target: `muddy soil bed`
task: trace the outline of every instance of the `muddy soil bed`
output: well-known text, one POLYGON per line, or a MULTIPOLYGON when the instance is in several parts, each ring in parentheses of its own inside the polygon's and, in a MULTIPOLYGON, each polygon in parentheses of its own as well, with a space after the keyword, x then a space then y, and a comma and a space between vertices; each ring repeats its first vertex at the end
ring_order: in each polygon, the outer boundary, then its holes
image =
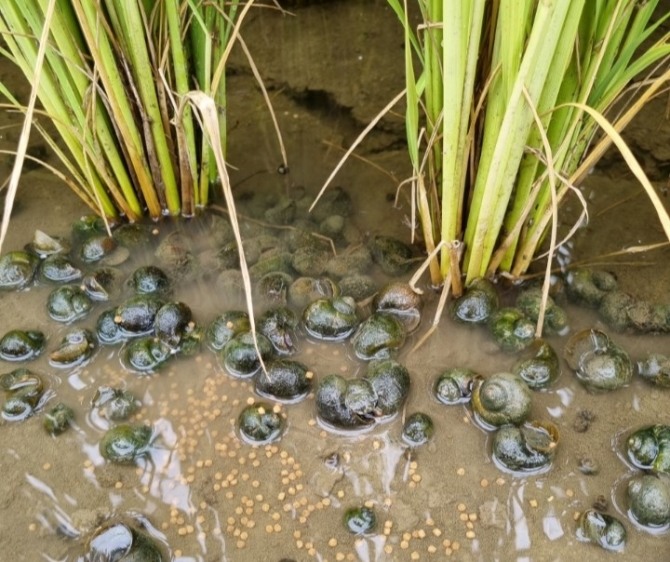
MULTIPOLYGON (((281 407, 288 428, 280 441, 257 448, 242 441, 234 425, 243 406, 259 399, 249 382, 229 377, 208 349, 192 358, 175 360, 154 376, 138 376, 122 369, 117 348, 102 346, 92 361, 74 370, 53 370, 44 356, 26 365, 45 375, 56 397, 75 409, 75 426, 56 438, 44 433, 42 412, 23 422, 0 425, 0 484, 1 558, 16 560, 78 560, 88 533, 108 517, 142 513, 171 561, 320 560, 533 560, 608 559, 613 555, 577 540, 575 519, 597 501, 624 522, 628 532, 625 560, 661 559, 670 555, 668 535, 639 528, 628 519, 622 491, 633 471, 620 452, 621 437, 644 424, 669 423, 670 394, 636 379, 629 387, 609 394, 587 393, 563 361, 561 376, 549 391, 533 393, 532 418, 553 420, 560 432, 560 445, 550 472, 524 477, 500 471, 490 459, 490 435, 475 424, 468 406, 443 407, 432 395, 437 374, 449 367, 466 366, 486 376, 510 369, 517 358, 499 351, 485 329, 458 325, 444 315, 436 333, 417 352, 409 352, 430 324, 437 296, 427 289, 423 323, 396 356, 410 371, 413 386, 401 414, 363 434, 341 434, 324 428, 316 418, 314 396, 281 407), (132 467, 105 463, 97 448, 105 426, 91 413, 90 402, 98 386, 122 386, 141 398, 143 406, 132 420, 152 425, 158 441, 150 457, 132 467), (419 410, 433 417, 436 433, 427 445, 411 450, 400 437, 403 418, 419 410), (377 511, 377 531, 364 537, 351 536, 341 522, 346 508, 365 503, 377 511), (598 464, 598 474, 585 476, 578 468, 585 458, 598 464), (587 431, 578 423, 587 409, 593 417, 587 431), (81 532, 78 540, 64 537, 81 532)), ((267 81, 288 149, 290 174, 276 174, 280 159, 261 97, 241 62, 230 77, 230 160, 241 209, 269 193, 296 194, 298 185, 315 194, 347 146, 379 108, 403 87, 401 48, 394 16, 382 0, 370 2, 295 2, 294 16, 267 12, 251 17, 245 36, 267 81)), ((563 262, 593 263, 616 274, 623 289, 653 301, 670 303, 670 251, 603 257, 628 247, 663 241, 663 234, 643 192, 614 153, 606 157, 581 188, 590 205, 590 220, 570 244, 563 262)), ((391 235, 409 241, 407 198, 401 194, 397 207, 392 204, 397 184, 408 174, 400 115, 391 115, 360 149, 367 162, 353 159, 335 181, 350 193, 355 210, 353 219, 362 233, 391 235)), ((13 221, 3 252, 22 248, 37 228, 56 236, 69 236, 71 223, 87 211, 51 174, 34 168, 25 172, 13 221)), ((631 127, 627 137, 666 202, 670 127, 665 117, 665 100, 656 100, 631 127)), ((36 328, 48 334, 47 350, 53 348, 66 328, 47 317, 44 302, 51 288, 42 284, 21 293, 0 293, 3 332, 13 328, 36 328)), ((347 343, 318 342, 304 336, 298 356, 320 378, 332 373, 354 378, 366 369, 347 343)), ((613 333, 594 312, 567 304, 571 332, 593 327, 605 330, 637 361, 651 352, 668 353, 670 336, 613 333)), ((218 313, 242 306, 237 297, 221 293, 210 280, 177 284, 173 297, 189 304, 199 325, 207 325, 218 313)), ((2 148, 13 147, 16 128, 2 129, 2 148)), ((193 228, 193 245, 207 244, 208 232, 193 228)), ((576 202, 567 203, 564 229, 577 214, 576 202)), ((500 287, 503 302, 514 301, 514 288, 500 287)), ((153 258, 149 251, 136 254, 134 263, 149 263, 153 258)), ((92 327, 101 306, 77 325, 92 327)), ((549 338, 559 354, 568 336, 549 338)), ((156 224, 159 235, 179 224, 156 224)), ((2 362, 3 374, 20 365, 2 362)), ((3 79, 15 72, 2 64, 3 79)), ((25 85, 16 77, 17 91, 25 93, 25 85)), ((3 124, 16 123, 12 116, 3 115, 3 124)))

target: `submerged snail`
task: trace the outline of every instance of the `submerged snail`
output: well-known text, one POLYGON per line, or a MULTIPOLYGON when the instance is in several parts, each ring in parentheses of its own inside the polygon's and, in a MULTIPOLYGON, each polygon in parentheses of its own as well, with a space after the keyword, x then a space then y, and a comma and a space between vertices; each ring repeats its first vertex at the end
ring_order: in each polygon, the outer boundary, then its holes
POLYGON ((612 516, 598 511, 594 509, 588 509, 583 512, 578 521, 577 538, 580 540, 594 543, 606 550, 621 551, 625 547, 627 533, 625 528, 621 522, 616 518, 612 516))
MULTIPOLYGON (((158 545, 151 536, 122 521, 113 521, 107 523, 97 530, 88 542, 88 550, 85 560, 104 561, 135 562, 161 562, 165 559, 158 545)), ((146 525, 141 522, 140 528, 145 529, 146 525)))
POLYGON ((372 303, 372 307, 375 312, 383 312, 384 314, 391 315, 401 322, 406 332, 410 333, 417 328, 421 320, 422 300, 420 295, 413 290, 409 284, 405 283, 393 282, 381 288, 374 297, 372 303))
POLYGON ((66 241, 57 237, 52 236, 38 229, 34 232, 33 240, 25 245, 25 250, 43 259, 53 255, 64 254, 70 250, 69 242, 66 241))
POLYGON ((253 332, 242 332, 233 337, 223 348, 219 355, 221 362, 228 373, 235 377, 252 377, 261 367, 261 358, 265 363, 273 354, 273 347, 271 342, 263 335, 259 333, 255 334, 255 344, 253 332), (258 347, 258 353, 256 349, 256 342, 258 347))
POLYGON ((52 366, 60 368, 70 368, 80 364, 89 359, 97 347, 97 340, 95 335, 89 330, 85 328, 73 328, 66 333, 62 338, 57 348, 52 351, 49 356, 49 362, 52 366))
POLYGON ((13 251, 0 256, 0 290, 19 290, 27 287, 33 280, 39 261, 37 257, 25 251, 13 251))
POLYGON ((373 532, 376 526, 376 515, 372 508, 364 506, 350 508, 345 512, 344 519, 344 524, 348 531, 355 535, 363 535, 373 532))
POLYGON ((564 349, 564 356, 569 366, 574 370, 579 381, 589 390, 600 391, 616 390, 627 385, 631 382, 633 374, 633 364, 627 352, 617 345, 603 332, 599 330, 591 329, 578 332, 569 339, 564 349))
POLYGON ((585 268, 571 271, 566 280, 567 295, 573 300, 585 304, 594 308, 598 306, 607 293, 617 288, 617 282, 615 277, 611 273, 603 271, 596 271, 585 268))
POLYGON ((358 322, 356 311, 356 302, 350 297, 335 297, 330 299, 326 298, 316 300, 307 306, 303 314, 303 321, 306 329, 309 334, 319 339, 330 340, 339 340, 347 338, 354 330, 358 322))
POLYGON ((127 281, 127 285, 137 294, 167 294, 170 290, 170 281, 166 273, 160 267, 150 265, 140 267, 135 270, 127 281))
POLYGON ((490 317, 499 305, 499 299, 495 287, 489 280, 482 278, 475 278, 467 288, 465 293, 453 302, 451 313, 454 318, 462 322, 479 324, 487 322, 490 317))
POLYGON ((12 421, 21 421, 27 418, 40 408, 47 396, 42 378, 37 374, 25 368, 19 368, 0 376, 0 388, 6 393, 6 399, 2 408, 2 416, 5 420, 12 421))
POLYGON ((38 269, 39 275, 39 280, 54 283, 66 283, 76 281, 82 277, 82 272, 72 261, 68 256, 61 254, 52 254, 41 261, 38 269))
POLYGON ((257 328, 260 333, 268 338, 277 353, 281 355, 293 355, 298 351, 296 343, 297 339, 295 333, 298 323, 298 318, 293 311, 286 307, 281 306, 267 310, 259 319, 257 323, 257 328))
POLYGON ((628 504, 631 515, 635 521, 641 525, 655 528, 668 526, 670 522, 670 482, 667 476, 644 474, 633 478, 628 482, 627 491, 628 504))
POLYGON ((286 359, 276 359, 267 363, 265 372, 259 370, 255 376, 255 389, 259 394, 283 401, 294 401, 307 395, 311 389, 312 381, 314 375, 306 366, 299 362, 286 359))
POLYGON ((48 433, 55 436, 59 435, 68 429, 74 417, 74 411, 70 407, 63 403, 58 403, 45 414, 43 422, 43 426, 48 433))
POLYGON ((223 313, 216 317, 211 323, 207 329, 206 334, 206 340, 209 347, 215 351, 219 351, 234 337, 238 334, 251 331, 251 327, 248 313, 243 311, 231 310, 223 313))
POLYGON ((118 464, 133 464, 137 459, 149 454, 153 433, 151 426, 140 424, 121 424, 108 430, 104 435, 99 444, 99 449, 102 456, 109 461, 118 464))
POLYGON ((410 375, 406 368, 395 360, 371 361, 363 378, 347 380, 336 374, 328 375, 320 381, 316 391, 316 403, 318 416, 325 423, 339 429, 354 429, 366 427, 389 418, 400 410, 408 394, 410 385, 410 375))
POLYGON ((447 405, 451 405, 469 402, 472 394, 472 389, 477 376, 475 372, 466 368, 452 368, 446 370, 439 375, 434 386, 434 393, 437 399, 442 403, 447 405))
POLYGON ((95 328, 95 334, 100 343, 110 345, 122 342, 127 337, 123 331, 115 321, 116 316, 116 306, 103 311, 98 317, 95 328))
POLYGON ((660 387, 670 387, 670 358, 664 355, 657 353, 652 353, 645 359, 637 362, 636 366, 637 374, 643 379, 660 387))
POLYGON ((379 416, 389 416, 394 414, 400 410, 409 392, 410 384, 410 375, 408 370, 400 363, 391 359, 374 361, 369 364, 367 371, 364 377, 371 385, 377 396, 377 412, 379 416))
POLYGON ((513 367, 513 372, 518 375, 527 383, 529 387, 535 390, 548 388, 560 375, 560 364, 558 356, 550 344, 543 340, 537 339, 533 343, 529 349, 532 355, 529 357, 520 359, 513 367))
POLYGON ((317 413, 320 420, 326 424, 335 428, 349 430, 369 426, 374 423, 373 415, 377 400, 377 396, 371 386, 367 381, 348 380, 336 374, 332 374, 321 379, 317 388, 315 398, 317 413))
POLYGON ((434 432, 434 425, 431 417, 424 413, 420 412, 416 412, 407 418, 402 430, 402 437, 405 442, 411 446, 416 446, 424 444, 430 440, 434 432))
POLYGON ((375 312, 361 323, 352 338, 352 343, 356 356, 363 360, 381 359, 390 357, 392 353, 403 346, 405 339, 405 330, 401 322, 396 315, 391 315, 384 312, 375 312))
POLYGON ((82 288, 87 295, 94 301, 107 301, 117 296, 121 288, 120 280, 121 276, 121 272, 113 268, 105 267, 96 270, 90 274, 86 275, 82 280, 82 288))
POLYGON ((46 341, 46 336, 40 330, 9 330, 0 340, 0 358, 6 361, 23 361, 30 360, 36 357, 43 351, 46 341))
POLYGON ((555 455, 559 439, 558 429, 553 423, 536 421, 527 423, 519 427, 510 425, 501 427, 494 435, 492 445, 492 454, 493 458, 499 466, 512 472, 540 472, 549 467, 555 455))
POLYGON ((413 253, 412 248, 403 242, 395 238, 381 235, 375 235, 368 240, 367 247, 374 261, 382 270, 386 274, 393 277, 399 276, 407 272, 411 268, 413 253))
POLYGON ((92 301, 85 291, 79 287, 66 285, 59 287, 51 292, 47 300, 47 310, 50 317, 58 322, 69 323, 83 317, 89 312, 92 307, 92 301))
POLYGON ((98 388, 92 400, 91 404, 94 408, 98 409, 101 415, 109 420, 116 421, 122 421, 126 420, 137 411, 141 403, 130 391, 119 388, 114 388, 103 386, 98 388))
POLYGON ((271 405, 263 403, 258 403, 248 406, 242 411, 238 419, 238 425, 239 431, 243 438, 247 441, 254 444, 263 444, 278 440, 281 436, 285 424, 284 419, 280 414, 278 409, 274 409, 271 405))
POLYGON ((499 347, 504 351, 509 352, 517 352, 523 350, 531 344, 535 337, 535 324, 518 309, 509 307, 500 309, 493 313, 490 317, 488 323, 490 331, 499 347))
POLYGON ((647 426, 633 432, 628 438, 626 442, 626 449, 627 455, 633 465, 639 468, 660 472, 670 473, 670 426, 657 424, 658 425, 647 426))
POLYGON ((323 298, 331 298, 339 295, 339 290, 338 285, 328 278, 301 277, 292 282, 288 290, 288 302, 295 307, 304 309, 310 302, 323 298))
POLYGON ((551 296, 547 295, 546 302, 541 287, 532 287, 525 290, 518 295, 516 302, 516 306, 532 321, 537 323, 543 306, 544 306, 544 313, 543 328, 550 333, 564 335, 568 329, 568 319, 565 310, 558 305, 551 296))
POLYGON ((158 338, 151 336, 146 336, 133 339, 126 343, 122 351, 122 363, 127 369, 140 373, 149 373, 154 372, 161 368, 164 364, 171 356, 171 350, 168 345, 158 338))
POLYGON ((496 427, 509 424, 518 425, 524 422, 530 413, 531 401, 531 391, 527 384, 518 376, 510 373, 498 373, 487 378, 478 380, 475 384, 472 393, 472 407, 477 417, 486 424, 496 427))

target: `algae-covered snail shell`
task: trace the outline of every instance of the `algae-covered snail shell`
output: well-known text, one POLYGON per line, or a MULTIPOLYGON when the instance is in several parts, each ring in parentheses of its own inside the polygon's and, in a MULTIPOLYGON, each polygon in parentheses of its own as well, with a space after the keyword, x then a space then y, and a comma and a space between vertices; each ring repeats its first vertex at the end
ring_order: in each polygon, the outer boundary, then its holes
POLYGON ((486 424, 496 427, 508 424, 518 425, 524 422, 530 413, 531 401, 531 391, 527 384, 518 376, 510 373, 497 373, 485 379, 480 379, 475 383, 472 393, 472 407, 478 418, 486 424))
POLYGON ((670 479, 665 475, 643 474, 632 478, 628 483, 627 490, 628 507, 631 517, 640 525, 652 528, 664 528, 670 525, 670 479))
POLYGON ((369 360, 387 358, 391 356, 393 352, 401 348, 405 341, 405 330, 402 324, 395 315, 390 315, 386 313, 375 312, 359 325, 352 338, 353 349, 357 357, 363 360, 369 360))
POLYGON ((108 430, 103 436, 99 444, 99 449, 102 456, 107 460, 113 463, 120 464, 133 464, 137 459, 146 455, 149 453, 153 435, 153 431, 151 427, 143 424, 120 424, 108 430))
POLYGON ((238 418, 238 428, 241 435, 247 442, 254 444, 265 444, 280 439, 285 425, 284 419, 280 414, 280 410, 265 403, 257 403, 248 406, 242 410, 238 418))
POLYGON ((630 434, 626 442, 626 452, 629 459, 633 465, 639 468, 656 472, 661 472, 670 473, 670 426, 657 424, 651 426, 647 426, 637 430, 630 434))
POLYGON ((492 456, 498 466, 509 471, 522 473, 539 472, 549 468, 554 458, 559 441, 559 435, 557 427, 552 422, 532 421, 519 427, 511 425, 501 427, 494 435, 492 445, 492 456))
POLYGON ((469 402, 471 397, 473 385, 477 376, 475 372, 466 368, 452 368, 444 371, 439 375, 435 383, 434 389, 434 393, 437 399, 442 403, 447 405, 451 405, 469 402))
POLYGON ((492 313, 488 321, 488 325, 491 333, 498 346, 504 351, 509 352, 517 352, 522 350, 529 346, 533 341, 535 337, 535 324, 517 308, 507 307, 498 310, 492 313))
POLYGON ((303 322, 308 333, 316 338, 326 340, 342 340, 352 334, 358 323, 356 312, 356 302, 350 297, 337 297, 330 299, 318 299, 307 306, 303 314, 303 322))
POLYGON ((521 359, 514 365, 513 372, 518 375, 534 390, 546 389, 557 379, 560 374, 560 362, 558 356, 550 344, 541 339, 536 339, 529 348, 529 356, 521 359))

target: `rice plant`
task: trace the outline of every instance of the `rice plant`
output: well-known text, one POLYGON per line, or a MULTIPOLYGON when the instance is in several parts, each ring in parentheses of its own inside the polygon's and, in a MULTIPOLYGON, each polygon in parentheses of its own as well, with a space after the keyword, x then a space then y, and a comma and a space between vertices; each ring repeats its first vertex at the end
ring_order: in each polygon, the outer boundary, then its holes
POLYGON ((652 200, 669 239, 670 221, 660 200, 618 133, 670 78, 670 45, 668 33, 651 41, 669 14, 658 12, 658 0, 558 0, 552 3, 533 0, 419 0, 422 22, 417 29, 411 28, 407 0, 388 0, 400 21, 405 44, 406 110, 407 148, 412 167, 412 204, 428 254, 434 255, 429 264, 432 283, 439 286, 450 272, 450 282, 461 279, 461 267, 467 283, 478 277, 502 274, 517 278, 527 270, 551 230, 551 251, 559 243, 555 227, 557 208, 612 142, 616 143, 652 200), (453 243, 464 245, 462 263, 454 260, 453 243))
MULTIPOLYGON (((211 186, 220 182, 211 148, 189 106, 176 118, 180 101, 189 91, 198 90, 214 99, 217 105, 223 154, 226 149, 226 64, 231 48, 239 38, 239 27, 254 1, 211 2, 206 0, 72 0, 67 2, 44 0, 7 0, 0 3, 0 33, 4 42, 0 54, 17 64, 33 87, 40 105, 34 124, 62 163, 68 183, 92 210, 113 222, 123 219, 135 221, 146 215, 155 220, 164 215, 193 215, 197 208, 207 205, 211 186), (37 56, 43 48, 43 60, 37 56)), ((25 111, 7 84, 0 84, 0 91, 9 101, 4 107, 25 111)))

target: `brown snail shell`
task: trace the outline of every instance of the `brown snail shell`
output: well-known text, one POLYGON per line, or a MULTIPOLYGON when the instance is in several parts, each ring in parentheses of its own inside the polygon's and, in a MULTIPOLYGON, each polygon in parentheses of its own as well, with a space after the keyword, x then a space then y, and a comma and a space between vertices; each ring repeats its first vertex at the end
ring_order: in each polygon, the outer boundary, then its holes
POLYGON ((392 315, 402 323, 407 333, 416 329, 420 323, 421 318, 422 302, 421 296, 412 289, 408 283, 392 282, 381 288, 375 296, 372 303, 373 311, 392 315))

